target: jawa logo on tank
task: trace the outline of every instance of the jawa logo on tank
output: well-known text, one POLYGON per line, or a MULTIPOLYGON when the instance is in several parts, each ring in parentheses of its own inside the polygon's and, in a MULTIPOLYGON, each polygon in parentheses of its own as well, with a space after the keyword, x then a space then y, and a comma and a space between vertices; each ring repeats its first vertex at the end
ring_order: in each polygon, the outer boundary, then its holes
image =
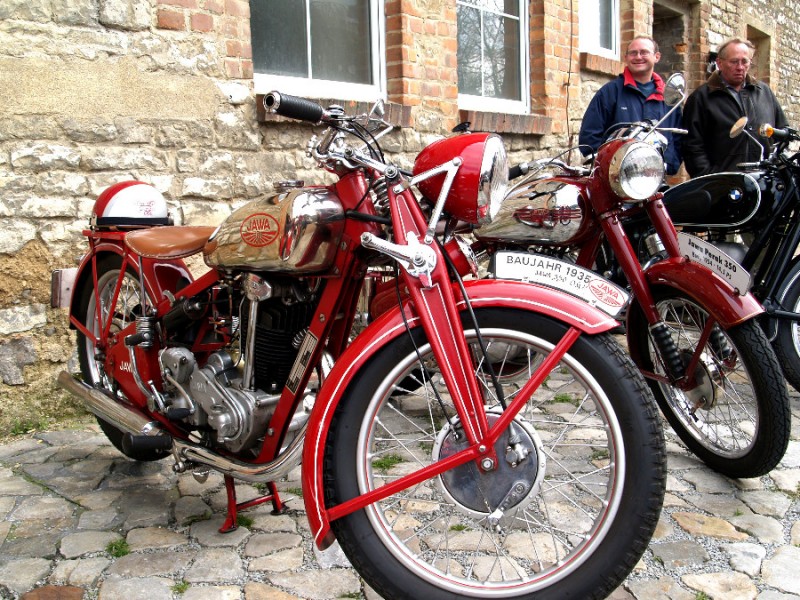
POLYGON ((261 247, 266 246, 274 242, 278 235, 279 229, 278 223, 274 217, 265 213, 256 213, 246 218, 240 227, 240 231, 242 238, 246 244, 256 247, 261 247))
POLYGON ((577 221, 581 219, 583 214, 582 210, 578 208, 561 207, 555 208, 534 208, 529 207, 516 210, 514 216, 522 223, 535 227, 553 228, 558 224, 566 225, 573 221, 577 221))

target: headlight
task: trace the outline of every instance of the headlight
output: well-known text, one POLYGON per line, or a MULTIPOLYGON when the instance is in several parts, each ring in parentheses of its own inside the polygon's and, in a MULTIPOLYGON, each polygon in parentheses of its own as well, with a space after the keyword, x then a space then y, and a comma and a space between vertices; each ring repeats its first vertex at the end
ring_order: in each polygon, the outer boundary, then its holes
POLYGON ((508 186, 508 171, 507 156, 500 137, 493 136, 486 139, 480 174, 478 198, 478 209, 479 223, 484 224, 491 222, 498 212, 505 196, 508 186))
MULTIPOLYGON (((501 138, 494 134, 480 133, 472 133, 458 135, 435 142, 422 150, 415 161, 413 171, 415 176, 446 163, 455 158, 462 160, 445 202, 444 210, 451 215, 463 221, 474 224, 485 224, 491 222, 498 211, 508 188, 508 167, 506 154, 501 138)), ((433 202, 438 198, 445 178, 444 173, 419 182, 418 187, 433 202)))
POLYGON ((665 172, 664 162, 660 153, 652 145, 642 142, 631 142, 621 146, 614 154, 609 164, 608 177, 612 190, 621 197, 633 200, 644 200, 650 197, 660 188, 665 172))

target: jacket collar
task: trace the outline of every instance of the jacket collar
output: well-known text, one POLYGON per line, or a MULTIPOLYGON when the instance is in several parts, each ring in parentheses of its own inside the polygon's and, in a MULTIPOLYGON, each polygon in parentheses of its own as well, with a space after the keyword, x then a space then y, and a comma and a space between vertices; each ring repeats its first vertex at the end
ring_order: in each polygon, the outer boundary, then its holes
MULTIPOLYGON (((653 72, 652 79, 656 86, 655 92, 645 99, 650 100, 663 101, 663 93, 665 85, 663 80, 657 73, 653 72)), ((626 65, 622 74, 623 80, 623 85, 633 87, 634 89, 638 89, 636 82, 626 65)))
MULTIPOLYGON (((710 90, 715 91, 724 90, 726 89, 726 85, 718 70, 714 71, 708 79, 707 84, 710 90)), ((758 85, 758 81, 747 73, 743 88, 751 88, 758 85)))

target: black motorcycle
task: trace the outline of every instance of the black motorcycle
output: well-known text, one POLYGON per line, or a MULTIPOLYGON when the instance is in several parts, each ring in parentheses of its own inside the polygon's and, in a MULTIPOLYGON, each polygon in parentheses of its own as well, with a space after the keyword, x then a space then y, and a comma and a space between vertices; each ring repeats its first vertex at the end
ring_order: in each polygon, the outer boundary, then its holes
MULTIPOLYGON (((793 387, 800 391, 800 248, 800 152, 789 152, 789 143, 800 140, 800 134, 792 128, 778 129, 762 123, 758 133, 775 141, 770 154, 756 162, 740 164, 741 172, 716 173, 696 178, 668 189, 664 194, 664 202, 676 226, 689 233, 703 237, 725 253, 720 256, 707 258, 706 262, 715 261, 716 271, 748 287, 765 308, 761 323, 783 367, 786 378, 793 387)), ((750 136, 755 144, 759 142, 747 132, 745 116, 732 127, 731 137, 743 134, 750 136)), ((657 241, 650 239, 650 247, 657 246, 657 241)))

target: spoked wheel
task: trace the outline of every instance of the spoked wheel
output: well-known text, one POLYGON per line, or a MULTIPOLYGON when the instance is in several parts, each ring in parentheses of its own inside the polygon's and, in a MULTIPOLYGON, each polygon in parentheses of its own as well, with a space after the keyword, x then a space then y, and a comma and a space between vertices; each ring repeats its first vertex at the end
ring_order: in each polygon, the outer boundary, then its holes
MULTIPOLYGON (((91 281, 81 292, 78 316, 96 338, 103 330, 103 324, 111 321, 109 335, 119 332, 133 322, 141 314, 142 298, 139 281, 134 271, 129 266, 125 273, 116 302, 112 302, 123 262, 118 255, 106 257, 98 261, 97 272, 98 283, 97 294, 91 286, 91 281), (98 301, 100 305, 99 320, 97 309, 98 301)), ((77 352, 83 378, 86 383, 119 397, 120 393, 115 388, 112 375, 105 371, 102 357, 95 344, 94 340, 78 332, 77 339, 77 352)), ((157 450, 129 450, 122 447, 123 432, 104 420, 98 417, 98 423, 105 434, 116 448, 132 459, 143 461, 154 461, 168 456, 168 452, 157 450)))
MULTIPOLYGON (((669 423, 688 448, 713 469, 730 477, 753 477, 765 474, 777 465, 787 448, 790 432, 789 400, 781 369, 763 332, 756 322, 751 320, 727 330, 715 326, 701 355, 695 377, 696 387, 685 392, 665 383, 650 381, 655 397, 669 423)), ((656 295, 656 305, 676 344, 682 361, 687 367, 694 353, 709 315, 697 302, 674 291, 665 290, 656 295)), ((661 357, 656 353, 645 323, 629 328, 629 335, 639 335, 638 346, 649 350, 644 368, 659 374, 666 374, 661 357)))
MULTIPOLYGON (((773 347, 782 367, 787 380, 796 390, 800 391, 800 322, 786 319, 777 319, 777 334, 773 343, 773 347)), ((783 309, 795 313, 800 312, 800 263, 796 263, 785 278, 788 283, 782 295, 780 304, 783 309)))
MULTIPOLYGON (((613 338, 604 335, 580 338, 499 439, 495 448, 499 464, 485 472, 469 462, 332 523, 336 537, 358 572, 386 598, 604 598, 615 589, 635 565, 648 544, 659 515, 665 482, 665 449, 654 402, 641 377, 613 338)), ((421 329, 385 346, 352 383, 338 409, 326 445, 326 495, 330 506, 367 492, 464 449, 465 433, 421 329)), ((518 311, 484 309, 476 312, 490 361, 509 403, 566 330, 564 325, 540 315, 518 311)), ((485 409, 490 425, 503 414, 473 331, 465 325, 486 402, 485 409)))

